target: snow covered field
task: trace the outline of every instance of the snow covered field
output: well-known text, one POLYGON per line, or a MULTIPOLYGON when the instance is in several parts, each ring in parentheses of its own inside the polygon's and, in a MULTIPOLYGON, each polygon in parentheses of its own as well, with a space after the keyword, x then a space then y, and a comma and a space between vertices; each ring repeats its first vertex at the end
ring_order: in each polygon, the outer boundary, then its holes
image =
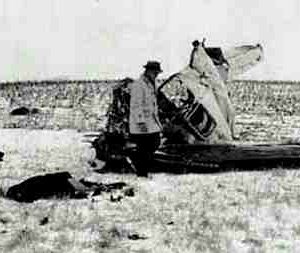
MULTIPOLYGON (((0 163, 0 187, 2 195, 8 187, 34 175, 60 171, 68 171, 76 178, 88 178, 100 182, 110 182, 123 181, 134 187, 136 196, 124 198, 118 202, 111 202, 109 192, 96 197, 80 200, 41 200, 28 204, 22 204, 0 197, 0 252, 40 252, 44 253, 65 252, 95 253, 100 252, 252 252, 300 252, 300 171, 294 170, 276 169, 264 172, 234 172, 211 175, 192 174, 184 175, 152 174, 150 179, 137 178, 134 174, 96 174, 87 162, 93 158, 94 154, 87 143, 82 142, 83 134, 73 130, 50 131, 46 130, 0 129, 0 150, 5 152, 4 162, 0 163)), ((254 133, 250 130, 264 128, 248 119, 248 139, 252 132, 252 139, 257 140, 263 136, 254 133)), ((288 131, 289 136, 297 130, 296 126, 288 131)), ((276 140, 274 127, 270 140, 276 140)), ((270 120, 265 124, 277 125, 270 120)), ((241 119, 236 124, 241 129, 241 119)), ((114 191, 113 195, 120 194, 114 191)))

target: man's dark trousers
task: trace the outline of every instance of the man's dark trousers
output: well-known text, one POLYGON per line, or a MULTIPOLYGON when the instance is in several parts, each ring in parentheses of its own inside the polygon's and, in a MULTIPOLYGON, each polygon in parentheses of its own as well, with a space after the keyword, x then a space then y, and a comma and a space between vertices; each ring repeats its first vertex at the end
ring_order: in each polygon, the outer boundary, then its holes
POLYGON ((141 176, 146 177, 148 176, 149 169, 153 166, 154 157, 154 153, 158 148, 160 144, 160 134, 161 133, 157 132, 156 133, 138 134, 131 134, 131 139, 137 146, 137 150, 131 157, 136 168, 137 172, 137 176, 141 176))

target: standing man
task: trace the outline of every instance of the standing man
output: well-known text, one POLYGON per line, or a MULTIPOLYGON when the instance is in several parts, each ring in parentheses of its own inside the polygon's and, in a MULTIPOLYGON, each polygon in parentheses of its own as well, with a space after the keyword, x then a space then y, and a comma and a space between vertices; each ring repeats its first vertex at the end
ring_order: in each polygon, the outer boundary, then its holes
POLYGON ((156 94, 156 78, 162 71, 159 61, 148 61, 146 65, 144 66, 145 70, 141 77, 130 85, 130 104, 129 127, 130 135, 132 140, 137 146, 137 151, 132 158, 137 171, 137 175, 140 176, 147 177, 148 175, 149 168, 152 164, 153 160, 153 154, 160 144, 160 133, 162 128, 158 116, 158 110, 156 94))

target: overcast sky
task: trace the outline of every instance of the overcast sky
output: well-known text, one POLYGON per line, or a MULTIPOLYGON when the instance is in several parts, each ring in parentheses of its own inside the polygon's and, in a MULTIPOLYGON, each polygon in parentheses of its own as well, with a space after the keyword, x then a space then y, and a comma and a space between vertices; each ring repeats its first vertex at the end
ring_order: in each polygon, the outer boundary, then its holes
POLYGON ((0 28, 1 32, 0 47, 0 80, 47 79, 61 77, 85 79, 91 78, 104 79, 122 78, 126 76, 135 77, 139 76, 146 61, 153 59, 161 61, 165 77, 182 69, 188 62, 192 40, 206 37, 208 46, 224 45, 224 46, 261 43, 265 51, 265 61, 246 74, 242 78, 255 79, 279 79, 300 80, 300 67, 298 61, 300 57, 300 32, 299 28, 300 20, 300 0, 191 0, 187 1, 177 0, 46 0, 0 0, 0 28))

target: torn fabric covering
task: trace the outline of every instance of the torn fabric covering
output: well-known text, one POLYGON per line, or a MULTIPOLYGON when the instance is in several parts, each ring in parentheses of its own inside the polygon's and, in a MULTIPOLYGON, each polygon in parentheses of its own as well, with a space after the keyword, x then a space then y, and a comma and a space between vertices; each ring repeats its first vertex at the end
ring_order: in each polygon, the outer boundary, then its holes
POLYGON ((236 77, 236 76, 244 73, 259 63, 263 60, 263 54, 264 54, 262 46, 259 44, 255 45, 251 45, 241 46, 232 47, 228 49, 223 50, 224 57, 225 57, 229 64, 229 77, 227 78, 232 79, 236 77))

